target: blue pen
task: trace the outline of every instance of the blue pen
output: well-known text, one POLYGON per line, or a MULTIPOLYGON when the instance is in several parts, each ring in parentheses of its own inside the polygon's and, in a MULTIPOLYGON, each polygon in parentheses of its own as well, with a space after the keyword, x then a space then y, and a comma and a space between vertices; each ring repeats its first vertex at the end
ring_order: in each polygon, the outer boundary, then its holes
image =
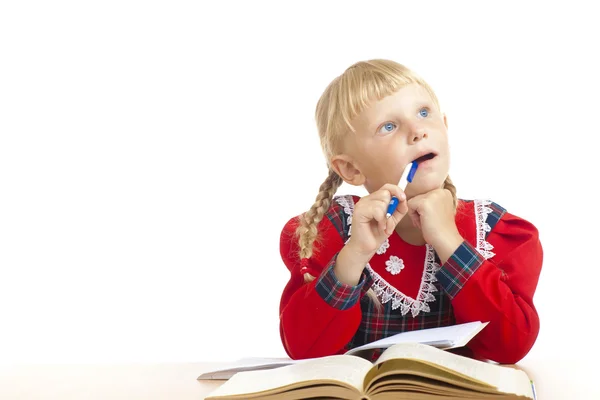
MULTIPOLYGON (((405 189, 408 183, 412 181, 416 172, 418 165, 417 161, 413 161, 413 162, 407 165, 404 170, 398 186, 400 186, 402 190, 406 190, 405 189)), ((389 219, 396 209, 399 203, 399 199, 393 196, 388 207, 386 215, 389 219)))

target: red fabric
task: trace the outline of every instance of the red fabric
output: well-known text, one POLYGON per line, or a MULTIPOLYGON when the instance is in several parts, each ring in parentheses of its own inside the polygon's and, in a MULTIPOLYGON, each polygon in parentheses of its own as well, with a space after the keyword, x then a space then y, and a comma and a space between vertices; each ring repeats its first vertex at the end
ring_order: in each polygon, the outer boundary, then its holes
MULTIPOLYGON (((486 240, 493 245, 495 256, 483 262, 466 281, 463 286, 454 297, 449 297, 451 318, 440 316, 439 320, 460 323, 480 320, 491 322, 467 345, 477 358, 489 359, 501 363, 515 363, 524 357, 534 344, 539 331, 539 319, 532 300, 534 295, 542 265, 543 254, 537 230, 532 224, 510 213, 505 213, 489 234, 486 240)), ((316 281, 304 283, 295 232, 299 220, 293 217, 284 227, 281 234, 280 249, 282 260, 290 272, 290 278, 282 293, 280 305, 280 333, 285 350, 292 359, 299 359, 345 353, 363 318, 360 302, 345 310, 333 307, 320 296, 315 289, 316 281)), ((421 280, 425 252, 423 247, 407 245, 395 233, 390 239, 390 250, 401 252, 405 267, 396 282, 407 295, 415 295, 421 280)), ((317 278, 345 244, 331 219, 325 217, 318 226, 321 239, 307 265, 308 272, 317 278)), ((460 232, 469 243, 476 245, 475 217, 473 213, 458 213, 456 220, 460 232)), ((371 267, 379 273, 385 266, 383 261, 378 262, 372 261, 371 267)), ((420 315, 408 323, 418 327, 420 315)), ((381 324, 381 320, 374 319, 373 324, 381 324)))
POLYGON ((534 344, 540 330, 540 321, 533 302, 533 298, 541 270, 543 259, 543 252, 537 229, 530 223, 507 212, 491 233, 488 240, 494 247, 495 256, 484 262, 453 300, 454 313, 457 323, 479 320, 490 321, 489 325, 469 343, 469 347, 478 355, 501 363, 516 363, 526 355, 534 344))

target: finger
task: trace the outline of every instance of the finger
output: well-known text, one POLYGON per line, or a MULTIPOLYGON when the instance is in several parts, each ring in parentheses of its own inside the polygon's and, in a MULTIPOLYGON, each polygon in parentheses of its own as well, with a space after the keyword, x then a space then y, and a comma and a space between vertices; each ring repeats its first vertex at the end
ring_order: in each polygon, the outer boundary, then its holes
POLYGON ((414 197, 413 197, 407 201, 407 203, 409 210, 413 210, 418 209, 420 204, 422 203, 424 199, 424 195, 418 195, 414 197))
POLYGON ((387 209, 386 205, 385 207, 382 203, 375 203, 377 204, 373 204, 372 213, 373 218, 376 222, 377 220, 378 227, 381 232, 386 232, 386 228, 388 220, 386 216, 387 209))
POLYGON ((389 192, 391 196, 395 196, 396 197, 401 201, 405 200, 406 196, 403 190, 397 185, 389 184, 385 184, 385 185, 381 187, 380 191, 384 191, 384 190, 389 192))
POLYGON ((372 197, 369 203, 370 211, 371 218, 376 220, 378 223, 378 227, 381 232, 387 232, 388 219, 389 219, 387 215, 389 208, 391 200, 391 196, 388 191, 387 197, 383 193, 378 196, 372 197))
POLYGON ((421 228, 420 219, 420 215, 418 211, 416 209, 409 207, 408 214, 411 219, 412 222, 415 227, 421 228))
POLYGON ((398 217, 394 214, 389 218, 387 220, 386 228, 385 232, 387 235, 391 235, 395 229, 399 221, 398 217))
MULTIPOLYGON (((386 184, 378 191, 378 195, 374 198, 382 199, 389 211, 393 199, 397 201, 396 207, 392 213, 392 215, 386 212, 386 215, 388 219, 392 217, 396 212, 399 207, 402 208, 402 203, 406 201, 407 198, 406 195, 402 189, 396 185, 386 184)), ((394 227, 403 215, 397 215, 397 221, 394 227)), ((389 233, 389 229, 386 225, 386 233, 389 233)))
POLYGON ((374 192, 368 196, 370 201, 379 202, 380 202, 386 205, 386 206, 389 205, 393 195, 389 190, 385 189, 381 189, 375 192, 374 192))
POLYGON ((407 213, 409 209, 408 206, 408 202, 406 200, 399 202, 399 203, 393 215, 394 216, 399 219, 403 218, 406 213, 407 213))
POLYGON ((421 229, 421 226, 419 218, 412 216, 411 217, 411 221, 414 227, 421 229))
POLYGON ((385 222, 387 218, 385 216, 387 210, 387 206, 384 202, 380 201, 371 201, 369 202, 365 202, 360 204, 360 208, 357 204, 355 211, 356 216, 360 215, 363 219, 364 218, 363 222, 371 222, 375 221, 377 226, 381 231, 385 231, 385 222))
POLYGON ((405 216, 408 212, 408 208, 407 201, 405 200, 400 202, 394 212, 390 217, 387 224, 386 229, 386 233, 391 234, 396 227, 405 216))

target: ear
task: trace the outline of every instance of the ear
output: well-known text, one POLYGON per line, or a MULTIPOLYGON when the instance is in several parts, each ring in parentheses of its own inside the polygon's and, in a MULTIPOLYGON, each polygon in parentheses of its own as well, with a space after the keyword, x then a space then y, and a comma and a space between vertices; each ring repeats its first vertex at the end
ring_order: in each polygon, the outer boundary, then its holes
POLYGON ((331 165, 335 172, 347 183, 356 186, 360 186, 364 184, 365 180, 365 176, 361 172, 351 157, 343 154, 335 156, 331 159, 331 165))
POLYGON ((444 124, 446 128, 447 129, 448 129, 447 116, 444 112, 443 117, 444 124))

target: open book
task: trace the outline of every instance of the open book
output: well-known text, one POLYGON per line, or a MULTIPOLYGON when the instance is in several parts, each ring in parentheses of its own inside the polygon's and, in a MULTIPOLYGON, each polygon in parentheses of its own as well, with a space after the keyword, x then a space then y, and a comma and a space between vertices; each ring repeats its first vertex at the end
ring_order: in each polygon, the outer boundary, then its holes
MULTIPOLYGON (((378 349, 385 349, 394 344, 401 343, 413 342, 430 345, 442 349, 450 349, 464 346, 488 324, 488 322, 471 322, 444 327, 416 330, 401 333, 354 348, 345 353, 347 355, 356 355, 367 359, 369 350, 378 349)), ((224 380, 229 379, 237 372, 278 368, 288 365, 295 364, 304 360, 292 360, 288 358, 244 358, 218 369, 204 373, 198 377, 198 380, 224 380)))
POLYGON ((266 399, 295 400, 313 398, 370 400, 382 400, 402 398, 415 400, 444 398, 455 399, 535 399, 533 384, 524 371, 513 368, 471 359, 431 346, 413 342, 396 344, 386 349, 374 364, 360 357, 352 355, 337 355, 307 360, 275 369, 239 372, 209 395, 205 400, 266 399))

